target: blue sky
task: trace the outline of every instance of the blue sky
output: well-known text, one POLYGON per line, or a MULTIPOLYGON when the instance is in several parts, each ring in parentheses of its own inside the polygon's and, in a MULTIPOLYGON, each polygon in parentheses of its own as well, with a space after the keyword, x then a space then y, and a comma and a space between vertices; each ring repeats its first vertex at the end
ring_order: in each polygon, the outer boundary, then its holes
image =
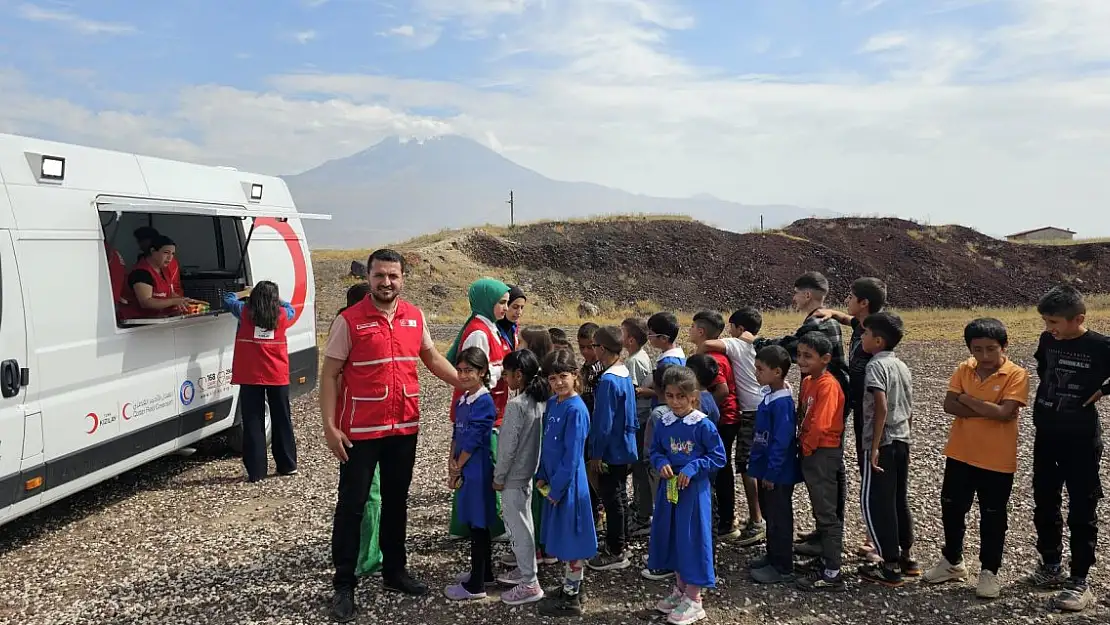
POLYGON ((514 0, 178 0, 173 2, 0 0, 0 130, 276 173, 295 173, 368 147, 385 136, 463 133, 552 178, 594 181, 636 192, 676 196, 705 192, 741 202, 800 204, 856 214, 893 214, 938 222, 964 220, 987 230, 1041 225, 1050 206, 1074 212, 1065 225, 1084 234, 1110 234, 1101 215, 1110 197, 1103 169, 1110 147, 1110 2, 1103 0, 514 0))

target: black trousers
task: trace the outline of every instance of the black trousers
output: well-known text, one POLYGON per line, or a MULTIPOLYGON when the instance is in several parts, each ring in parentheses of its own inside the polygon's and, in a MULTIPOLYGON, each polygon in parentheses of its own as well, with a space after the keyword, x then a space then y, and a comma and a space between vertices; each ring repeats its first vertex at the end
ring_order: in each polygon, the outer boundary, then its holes
POLYGON ((1035 435, 1033 477, 1034 501, 1034 522, 1037 533, 1037 549, 1045 564, 1054 565, 1061 563, 1063 522, 1061 511, 1063 486, 1067 488, 1069 500, 1070 564, 1072 577, 1085 578, 1094 563, 1097 543, 1097 505, 1103 494, 1100 476, 1100 465, 1103 446, 1100 433, 1089 437, 1070 436, 1038 430, 1035 435))
POLYGON ((793 493, 795 488, 793 484, 776 484, 773 489, 768 490, 761 486, 758 491, 760 508, 766 523, 767 553, 768 561, 780 572, 785 573, 793 570, 793 538, 794 530, 793 493))
POLYGON ((715 482, 715 489, 717 493, 719 512, 718 530, 727 532, 731 531, 736 522, 736 472, 732 463, 733 452, 740 429, 740 423, 722 424, 718 428, 725 450, 725 465, 718 471, 715 482))
POLYGON ((470 580, 462 586, 473 595, 485 592, 485 583, 493 581, 492 544, 489 528, 479 528, 470 526, 471 557, 470 580))
POLYGON ((406 539, 408 497, 416 455, 417 434, 352 442, 352 447, 347 450, 348 461, 340 465, 338 497, 333 523, 332 546, 332 558, 336 570, 333 583, 336 588, 355 588, 358 582, 355 572, 359 553, 361 525, 374 471, 378 467, 381 504, 379 528, 379 545, 383 559, 383 577, 389 579, 402 573, 407 566, 406 539))
POLYGON ((979 468, 948 457, 946 461, 941 498, 941 507, 945 541, 942 553, 949 563, 956 564, 962 562, 966 527, 966 516, 972 507, 973 499, 978 496, 980 515, 980 560, 982 568, 997 574, 1001 566, 1008 523, 1008 504, 1012 490, 1014 475, 979 468))
POLYGON ((598 474, 598 486, 600 490, 600 497, 606 513, 606 545, 611 555, 618 556, 622 555, 628 543, 628 520, 626 514, 628 507, 628 478, 632 469, 631 465, 608 465, 608 471, 598 474))
POLYGON ((277 470, 282 475, 297 469, 297 450, 291 415, 288 385, 276 386, 241 385, 239 398, 242 413, 243 441, 243 462, 250 481, 262 480, 267 474, 267 463, 265 433, 265 406, 269 406, 271 425, 271 446, 277 470))
POLYGON ((913 522, 908 500, 909 445, 901 440, 879 448, 879 465, 881 472, 873 469, 870 462, 865 464, 862 479, 861 502, 870 536, 884 562, 891 564, 897 563, 902 552, 909 553, 913 543, 913 522))

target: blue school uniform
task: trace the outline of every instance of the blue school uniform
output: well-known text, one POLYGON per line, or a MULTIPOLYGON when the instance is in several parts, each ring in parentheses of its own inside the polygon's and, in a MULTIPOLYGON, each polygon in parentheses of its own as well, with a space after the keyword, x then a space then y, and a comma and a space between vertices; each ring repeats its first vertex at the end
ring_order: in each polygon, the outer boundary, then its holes
MULTIPOLYGON (((658 369, 664 365, 682 366, 686 366, 686 356, 681 347, 674 347, 660 354, 656 361, 655 369, 658 369)), ((651 405, 652 409, 660 405, 658 397, 654 396, 651 399, 651 405)))
POLYGON ((536 476, 537 481, 544 481, 550 486, 549 499, 544 498, 542 510, 542 539, 545 553, 564 561, 592 558, 597 552, 597 541, 585 464, 585 449, 591 418, 583 400, 576 395, 560 402, 556 396, 549 399, 546 407, 539 467, 536 476))
POLYGON ((595 404, 588 437, 588 456, 592 459, 599 459, 610 465, 631 465, 637 461, 636 436, 637 428, 635 388, 631 380, 629 371, 624 364, 618 363, 603 372, 595 392, 595 404))
POLYGON ((700 391, 700 406, 699 410, 706 415, 715 426, 719 426, 720 416, 719 408, 713 395, 708 391, 700 391))
POLYGON ((754 435, 748 465, 748 475, 758 480, 766 480, 774 484, 791 485, 802 482, 798 453, 796 410, 791 392, 788 388, 773 392, 765 386, 762 391, 764 395, 757 408, 754 424, 754 435))
POLYGON ((713 529, 710 472, 724 467, 726 461, 724 446, 717 429, 703 412, 695 410, 681 419, 668 410, 655 425, 652 444, 651 463, 656 472, 669 463, 676 476, 682 473, 690 478, 689 486, 679 491, 678 504, 673 504, 666 498, 667 480, 659 480, 649 546, 648 568, 674 570, 686 583, 705 588, 714 588, 716 579, 713 558, 713 529))
POLYGON ((457 509, 457 520, 463 524, 480 528, 490 528, 498 519, 495 494, 492 488, 493 474, 493 463, 491 449, 492 430, 496 416, 496 408, 488 389, 483 387, 474 393, 463 395, 457 405, 453 439, 455 460, 463 451, 472 454, 462 469, 462 485, 458 492, 457 509))

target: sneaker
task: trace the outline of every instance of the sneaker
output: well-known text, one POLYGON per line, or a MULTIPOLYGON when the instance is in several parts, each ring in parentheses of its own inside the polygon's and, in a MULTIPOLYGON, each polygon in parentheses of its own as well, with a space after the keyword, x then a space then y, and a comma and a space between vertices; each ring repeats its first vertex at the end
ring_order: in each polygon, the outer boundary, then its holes
POLYGON ((689 625, 707 617, 701 602, 696 602, 687 597, 685 597, 673 611, 668 614, 667 622, 673 625, 689 625))
POLYGON ((629 567, 631 563, 625 555, 611 555, 605 551, 603 551, 587 561, 586 565, 592 570, 597 571, 621 570, 629 567))
POLYGON ((507 543, 511 542, 511 534, 507 531, 502 534, 493 538, 492 541, 496 543, 507 543))
POLYGON ((1094 597, 1089 588, 1086 580, 1078 580, 1073 578, 1066 581, 1066 588, 1054 597, 1051 602, 1054 608, 1062 611, 1071 612, 1081 612, 1090 606, 1094 601, 1094 597))
POLYGON ((807 543, 812 542, 819 541, 820 537, 820 533, 816 530, 810 532, 798 535, 795 540, 795 544, 807 543))
POLYGON ((279 471, 279 474, 283 476, 289 477, 298 475, 299 471, 295 468, 287 471, 279 471))
POLYGON ((496 581, 501 584, 511 587, 519 586, 523 580, 523 575, 519 568, 515 568, 501 574, 496 577, 496 581))
POLYGON ((1001 585, 997 575, 989 570, 981 570, 976 588, 976 597, 984 599, 994 599, 1000 597, 1001 585))
POLYGON ((718 536, 720 540, 736 540, 742 536, 742 532, 737 525, 733 524, 732 526, 722 527, 718 529, 718 536))
POLYGON ((541 550, 537 554, 537 563, 547 565, 557 564, 559 562, 557 558, 546 553, 541 550))
MULTIPOLYGON (((505 566, 510 567, 514 567, 518 566, 518 561, 516 555, 512 552, 508 552, 500 557, 499 562, 505 566)), ((541 555, 537 554, 537 559, 538 561, 541 555)))
POLYGON ((748 564, 748 569, 751 570, 763 568, 770 566, 770 559, 765 555, 752 560, 748 564))
POLYGON ((904 585, 904 579, 900 570, 897 566, 882 564, 865 564, 859 568, 859 573, 862 579, 894 588, 900 587, 904 585))
POLYGON ((473 593, 469 592, 462 584, 457 584, 446 587, 444 593, 449 600, 456 601, 467 601, 478 600, 487 598, 487 592, 473 593))
POLYGON ((674 571, 665 569, 654 569, 646 568, 641 571, 641 576, 646 579, 654 581, 660 581, 668 579, 675 576, 674 571))
POLYGON ((629 535, 632 537, 646 537, 650 536, 651 530, 651 521, 650 519, 646 521, 632 521, 629 530, 629 535))
POLYGON ((1059 588, 1067 581, 1067 577, 1064 573, 1061 565, 1047 565, 1041 562, 1038 567, 1023 580, 1027 584, 1037 588, 1048 589, 1052 589, 1059 588))
POLYGON ((823 557, 816 557, 814 558, 806 559, 795 565, 795 569, 806 572, 823 571, 825 568, 825 563, 823 557))
POLYGON ((656 610, 664 614, 668 615, 677 608, 685 596, 683 592, 681 592, 676 586, 668 596, 659 601, 656 605, 656 610))
POLYGON ((395 576, 383 577, 383 589, 387 591, 400 593, 412 596, 422 596, 428 594, 428 588, 426 584, 414 579, 407 571, 403 571, 395 576))
POLYGON ((501 595, 501 601, 506 604, 512 606, 517 606, 535 602, 542 600, 545 594, 541 586, 537 583, 529 585, 523 584, 519 584, 501 595))
POLYGON ((797 586, 800 590, 809 592, 826 591, 833 591, 838 592, 846 589, 846 585, 843 578, 843 575, 838 573, 835 577, 828 577, 823 570, 821 571, 813 571, 809 573, 804 577, 798 579, 797 586))
MULTIPOLYGON (((923 578, 925 582, 932 584, 938 584, 957 580, 962 581, 966 581, 968 577, 968 570, 963 562, 955 564, 950 563, 944 556, 938 563, 924 573, 923 578)), ((983 577, 981 573, 980 582, 983 577)), ((990 571, 984 571, 985 574, 990 571)))
POLYGON ((331 605, 331 617, 334 622, 343 623, 348 623, 354 621, 357 614, 357 608, 354 601, 354 589, 344 587, 336 590, 332 598, 331 605))
POLYGON ((899 567, 903 575, 909 577, 920 577, 922 574, 922 570, 919 563, 907 554, 903 554, 899 559, 899 567))
MULTIPOLYGON (((457 584, 466 584, 470 582, 471 576, 471 572, 465 572, 457 575, 455 579, 457 584)), ((493 585, 496 580, 492 576, 485 581, 485 585, 493 585)))
POLYGON ((581 592, 571 595, 567 593, 561 586, 558 590, 542 600, 539 604, 538 609, 540 615, 554 617, 563 617, 582 616, 584 612, 583 606, 584 598, 581 592))
POLYGON ((800 556, 807 557, 818 557, 822 555, 823 551, 823 545, 820 536, 815 539, 807 542, 795 543, 794 548, 794 553, 800 556))
POLYGON ((758 523, 750 523, 741 531, 737 540, 737 545, 743 547, 751 546, 763 542, 766 538, 766 522, 760 522, 758 523))
POLYGON ((760 584, 771 584, 792 583, 796 580, 796 576, 793 572, 785 573, 781 572, 773 566, 770 565, 762 568, 751 570, 750 573, 752 580, 760 584))

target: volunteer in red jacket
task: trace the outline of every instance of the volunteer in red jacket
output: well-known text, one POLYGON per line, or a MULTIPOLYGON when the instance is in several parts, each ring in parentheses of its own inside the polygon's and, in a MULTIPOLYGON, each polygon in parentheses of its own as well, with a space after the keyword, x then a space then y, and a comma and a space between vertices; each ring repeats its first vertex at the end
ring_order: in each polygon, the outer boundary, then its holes
POLYGON ((259 482, 268 475, 265 436, 265 406, 269 406, 272 437, 272 451, 278 473, 282 475, 297 474, 297 451, 291 416, 289 389, 290 374, 286 334, 296 315, 293 305, 281 300, 277 285, 269 281, 262 281, 249 291, 227 294, 224 299, 225 306, 239 320, 234 347, 231 383, 240 386, 239 397, 242 415, 243 441, 243 461, 249 482, 259 482))
MULTIPOLYGON (((133 234, 140 250, 140 261, 146 256, 147 252, 154 240, 161 236, 160 232, 156 229, 150 226, 143 226, 135 230, 133 234)), ((179 296, 184 294, 181 282, 181 277, 179 265, 175 255, 164 270, 173 294, 179 296)))
POLYGON ((127 303, 121 310, 121 317, 125 319, 148 318, 171 316, 182 312, 182 307, 191 303, 201 303, 195 300, 174 294, 167 270, 176 255, 176 244, 168 237, 159 234, 144 250, 145 254, 135 265, 129 275, 122 296, 127 303))
POLYGON ((354 590, 358 582, 356 568, 360 547, 360 528, 374 470, 378 467, 381 501, 379 544, 383 556, 382 569, 383 589, 415 596, 427 594, 427 585, 412 578, 406 569, 407 501, 415 462, 420 413, 417 361, 421 361, 437 377, 456 388, 459 384, 455 367, 436 350, 421 310, 401 298, 406 268, 404 257, 394 250, 380 249, 371 254, 368 264, 369 297, 344 311, 334 320, 328 337, 320 382, 320 406, 326 443, 341 463, 337 501, 332 532, 332 554, 335 571, 331 611, 333 620, 350 623, 355 617, 354 590))

